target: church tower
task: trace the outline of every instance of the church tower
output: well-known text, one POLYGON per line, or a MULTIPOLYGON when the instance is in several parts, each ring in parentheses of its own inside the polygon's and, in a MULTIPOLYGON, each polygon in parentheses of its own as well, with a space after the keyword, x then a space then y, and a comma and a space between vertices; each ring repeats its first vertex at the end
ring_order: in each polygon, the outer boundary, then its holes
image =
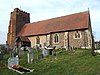
POLYGON ((30 14, 26 12, 19 9, 20 8, 15 8, 13 12, 11 12, 10 17, 9 25, 8 28, 7 39, 7 43, 8 47, 11 47, 15 45, 16 37, 22 28, 26 23, 30 23, 30 14))

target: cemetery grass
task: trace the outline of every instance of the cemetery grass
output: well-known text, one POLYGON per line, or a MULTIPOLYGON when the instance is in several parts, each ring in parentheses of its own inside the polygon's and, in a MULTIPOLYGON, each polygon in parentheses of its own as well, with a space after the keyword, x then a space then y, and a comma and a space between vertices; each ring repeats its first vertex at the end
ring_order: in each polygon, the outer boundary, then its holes
MULTIPOLYGON (((19 64, 24 67, 31 69, 33 69, 35 70, 31 73, 27 73, 22 75, 100 75, 100 55, 94 56, 91 55, 91 50, 80 50, 70 51, 66 51, 63 49, 59 49, 61 50, 57 50, 58 54, 57 56, 47 56, 40 60, 37 59, 37 55, 41 54, 41 52, 37 53, 35 49, 34 52, 34 62, 33 62, 29 64, 28 65, 27 58, 27 51, 25 51, 25 53, 24 57, 22 57, 20 58, 20 62, 19 64)), ((7 66, 7 61, 9 57, 9 56, 7 53, 5 56, 4 54, 4 59, 2 60, 0 60, 0 75, 20 75, 20 74, 14 71, 8 69, 7 66)))

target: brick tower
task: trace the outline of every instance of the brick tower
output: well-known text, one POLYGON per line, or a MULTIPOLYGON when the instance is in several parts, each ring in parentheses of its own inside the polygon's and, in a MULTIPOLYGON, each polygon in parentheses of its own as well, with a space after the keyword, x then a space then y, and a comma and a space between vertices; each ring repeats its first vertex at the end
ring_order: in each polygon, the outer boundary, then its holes
POLYGON ((7 43, 8 47, 11 47, 15 45, 16 37, 20 31, 23 26, 27 23, 30 23, 30 14, 26 12, 19 9, 20 8, 15 8, 13 12, 11 12, 10 17, 9 25, 8 28, 7 39, 7 43))

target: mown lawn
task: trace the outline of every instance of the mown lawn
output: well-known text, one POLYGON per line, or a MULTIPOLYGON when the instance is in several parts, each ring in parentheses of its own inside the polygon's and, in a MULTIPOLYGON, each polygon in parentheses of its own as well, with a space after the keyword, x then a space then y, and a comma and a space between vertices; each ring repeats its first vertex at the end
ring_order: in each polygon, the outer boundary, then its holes
MULTIPOLYGON (((22 58, 20 58, 20 65, 24 66, 25 67, 30 69, 34 69, 35 70, 31 73, 25 74, 23 75, 100 75, 100 55, 94 56, 92 56, 90 50, 80 50, 70 51, 66 51, 64 49, 56 51, 58 52, 58 55, 56 56, 49 56, 42 58, 44 59, 38 60, 37 59, 37 54, 39 54, 41 53, 37 53, 34 49, 34 62, 30 64, 27 63, 27 55, 26 57, 27 51, 26 52, 24 57, 22 58)), ((7 60, 9 57, 9 55, 5 55, 4 58, 4 60, 0 60, 0 75, 20 75, 20 74, 11 70, 9 70, 5 64, 7 64, 7 60)))

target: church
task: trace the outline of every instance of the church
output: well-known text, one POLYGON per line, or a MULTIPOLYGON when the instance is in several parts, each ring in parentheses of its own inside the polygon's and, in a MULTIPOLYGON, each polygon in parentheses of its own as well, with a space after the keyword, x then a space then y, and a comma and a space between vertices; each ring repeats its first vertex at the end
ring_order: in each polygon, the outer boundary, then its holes
POLYGON ((56 47, 57 48, 67 48, 71 47, 76 48, 91 48, 92 46, 92 30, 91 23, 90 14, 89 10, 87 11, 80 12, 72 14, 59 17, 49 19, 36 22, 30 23, 30 13, 28 13, 18 8, 15 8, 13 12, 11 12, 9 24, 7 36, 7 43, 8 47, 12 47, 12 46, 16 45, 16 41, 18 47, 25 46, 35 47, 36 46, 40 46, 42 47, 51 45, 56 47))

